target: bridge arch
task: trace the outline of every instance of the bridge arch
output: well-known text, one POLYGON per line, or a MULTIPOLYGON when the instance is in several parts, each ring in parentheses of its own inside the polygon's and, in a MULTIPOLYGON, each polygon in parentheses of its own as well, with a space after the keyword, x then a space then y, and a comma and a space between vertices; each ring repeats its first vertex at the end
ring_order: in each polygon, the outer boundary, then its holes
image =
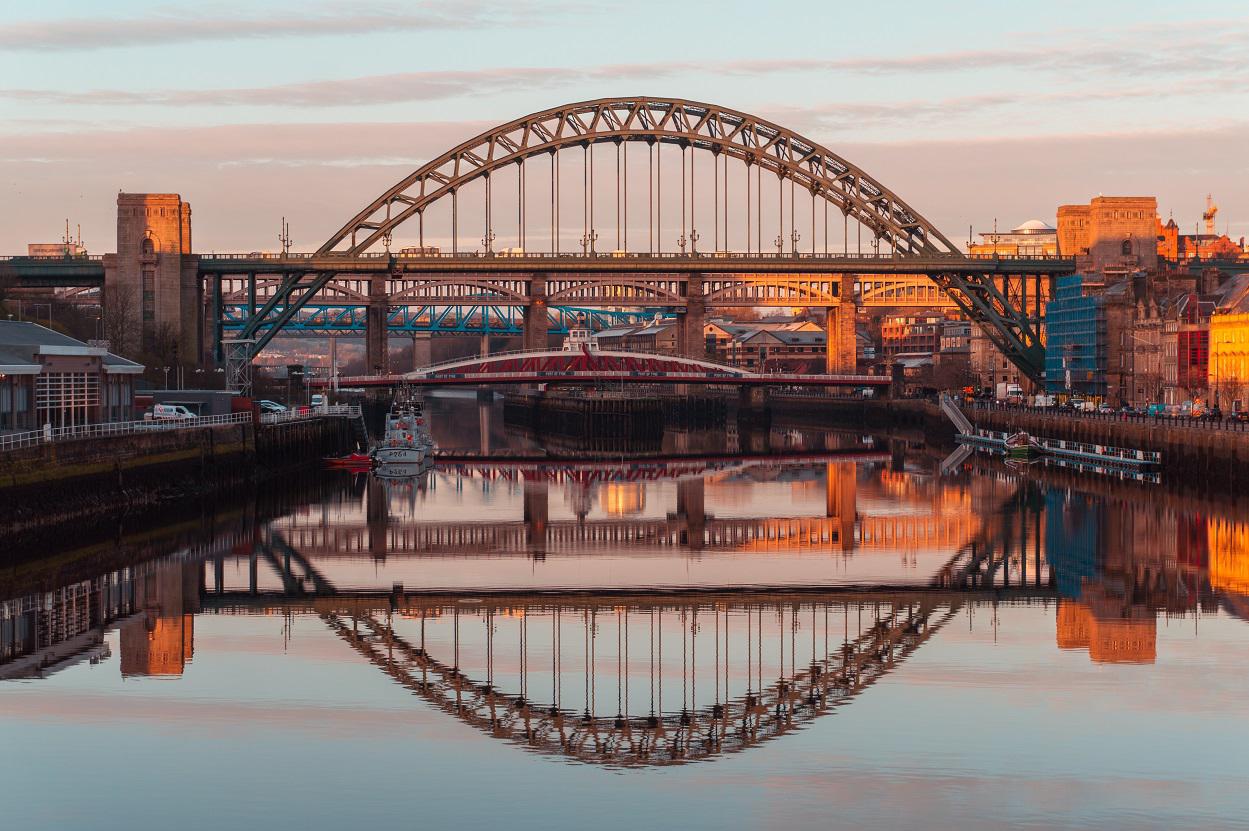
POLYGON ((331 236, 317 253, 359 255, 381 241, 388 241, 395 229, 443 198, 454 197, 465 185, 532 157, 602 143, 642 142, 675 145, 733 158, 770 172, 834 206, 848 219, 853 219, 900 255, 957 255, 958 250, 941 232, 887 187, 830 149, 787 128, 741 111, 677 98, 628 97, 599 99, 570 104, 534 113, 488 130, 421 166, 379 196, 331 236))
POLYGON ((393 305, 414 301, 436 305, 439 301, 454 305, 476 302, 488 302, 496 304, 525 305, 529 303, 528 297, 512 285, 515 281, 454 277, 441 280, 425 280, 390 294, 388 302, 393 305), (470 294, 456 293, 453 289, 467 289, 477 292, 470 294))

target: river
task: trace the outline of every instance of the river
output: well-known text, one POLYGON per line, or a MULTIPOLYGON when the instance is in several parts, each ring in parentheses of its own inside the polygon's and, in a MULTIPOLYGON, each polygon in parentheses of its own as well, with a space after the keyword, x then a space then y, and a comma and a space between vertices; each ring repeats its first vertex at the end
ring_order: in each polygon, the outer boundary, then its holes
POLYGON ((430 402, 439 446, 480 455, 398 481, 320 470, 235 495, 8 553, 0 579, 0 810, 4 827, 122 829, 455 827, 584 828, 1249 828, 1249 516, 1242 507, 1141 483, 1047 469, 1019 471, 977 456, 942 474, 944 452, 913 436, 885 437, 781 425, 751 431, 673 430, 636 457, 577 459, 577 448, 508 433, 496 405, 456 396, 430 402), (517 461, 543 448, 565 458, 517 461))

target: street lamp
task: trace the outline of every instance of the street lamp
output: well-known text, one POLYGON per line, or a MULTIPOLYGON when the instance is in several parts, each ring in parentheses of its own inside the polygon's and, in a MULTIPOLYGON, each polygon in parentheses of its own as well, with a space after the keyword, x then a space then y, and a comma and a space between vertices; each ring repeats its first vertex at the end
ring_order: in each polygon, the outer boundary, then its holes
POLYGON ((164 378, 164 389, 167 390, 169 389, 168 384, 168 375, 170 371, 170 366, 163 366, 164 378))

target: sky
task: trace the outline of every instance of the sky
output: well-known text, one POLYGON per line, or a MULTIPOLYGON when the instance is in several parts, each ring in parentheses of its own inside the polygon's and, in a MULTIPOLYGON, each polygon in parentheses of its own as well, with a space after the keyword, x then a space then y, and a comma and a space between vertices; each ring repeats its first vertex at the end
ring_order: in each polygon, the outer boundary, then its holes
POLYGON ((191 204, 198 251, 275 250, 281 216, 289 220, 295 250, 312 250, 395 181, 468 137, 530 112, 597 97, 642 95, 685 98, 743 110, 789 127, 852 161, 900 195, 952 239, 1037 218, 1053 223, 1057 205, 1106 195, 1157 195, 1160 213, 1190 230, 1199 221, 1207 192, 1220 204, 1219 231, 1249 234, 1249 5, 1213 0, 1191 9, 1172 2, 1105 0, 1022 6, 997 2, 854 4, 796 1, 779 8, 728 0, 677 3, 501 2, 494 0, 352 4, 323 2, 169 2, 76 0, 0 1, 0 254, 23 253, 27 243, 58 240, 68 218, 94 254, 114 250, 116 192, 178 192, 191 204))

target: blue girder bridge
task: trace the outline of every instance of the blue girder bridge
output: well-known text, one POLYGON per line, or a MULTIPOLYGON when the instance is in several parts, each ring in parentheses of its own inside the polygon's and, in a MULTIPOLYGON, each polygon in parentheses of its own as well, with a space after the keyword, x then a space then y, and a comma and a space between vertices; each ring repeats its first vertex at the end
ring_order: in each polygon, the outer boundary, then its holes
MULTIPOLYGON (((520 307, 478 304, 446 306, 398 306, 388 308, 387 329, 392 336, 426 334, 523 335, 523 311, 520 307)), ((283 328, 282 336, 361 336, 367 333, 367 307, 309 302, 283 328)), ((664 315, 664 309, 623 311, 597 308, 565 307, 548 307, 548 333, 566 335, 571 328, 584 327, 596 332, 616 327, 641 325, 664 315)), ((230 304, 223 307, 219 323, 227 337, 245 329, 249 317, 246 305, 230 304)))

